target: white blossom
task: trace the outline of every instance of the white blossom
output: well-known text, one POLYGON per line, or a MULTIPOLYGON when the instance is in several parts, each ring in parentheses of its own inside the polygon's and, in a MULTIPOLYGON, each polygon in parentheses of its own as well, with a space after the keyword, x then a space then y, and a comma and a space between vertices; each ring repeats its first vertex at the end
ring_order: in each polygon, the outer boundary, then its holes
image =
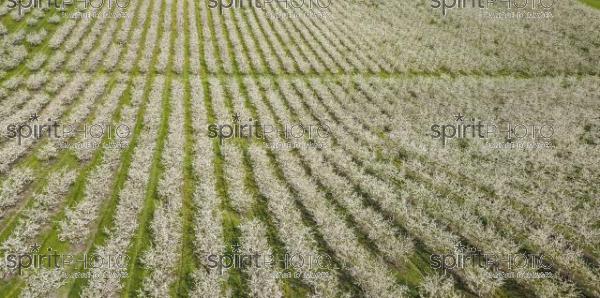
POLYGON ((26 41, 31 45, 37 45, 41 44, 47 35, 47 31, 46 30, 42 28, 39 32, 27 34, 26 41))

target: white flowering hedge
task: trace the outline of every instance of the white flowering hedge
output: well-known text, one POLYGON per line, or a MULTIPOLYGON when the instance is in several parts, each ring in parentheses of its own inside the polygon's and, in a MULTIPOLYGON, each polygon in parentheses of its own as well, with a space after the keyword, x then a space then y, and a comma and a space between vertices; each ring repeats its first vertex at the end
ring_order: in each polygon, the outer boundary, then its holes
POLYGON ((125 6, 78 7, 10 9, 8 0, 0 3, 0 244, 2 284, 0 295, 31 297, 75 295, 98 298, 126 295, 153 296, 233 297, 242 291, 252 297, 281 297, 299 293, 312 297, 443 297, 488 296, 600 297, 599 171, 600 48, 599 11, 576 0, 555 2, 551 18, 495 18, 487 16, 502 9, 452 8, 446 17, 428 4, 408 1, 313 1, 313 5, 281 2, 244 3, 244 7, 212 8, 213 1, 173 0, 132 0, 125 6), (81 266, 27 269, 20 277, 6 268, 8 252, 25 253, 36 241, 67 254, 132 255, 125 268, 94 268, 86 271, 96 277, 79 280, 68 276, 81 266), (432 134, 433 129, 478 121, 492 121, 498 125, 525 123, 552 125, 552 136, 516 140, 497 134, 495 138, 453 137, 444 142, 432 134), (291 269, 278 262, 262 268, 255 265, 219 271, 210 257, 226 257, 234 252, 302 256, 326 256, 331 262, 327 268, 304 267, 291 269), (241 129, 247 123, 278 130, 298 124, 327 127, 327 135, 291 137, 280 131, 270 131, 267 138, 213 138, 211 129, 241 129), (80 129, 102 126, 114 130, 99 139, 79 130, 60 137, 22 137, 18 142, 11 127, 25 130, 50 123, 80 129), (432 256, 476 253, 490 254, 492 266, 460 266, 445 270, 432 267, 432 256), (498 277, 498 272, 539 275, 537 268, 511 268, 505 258, 526 252, 543 256, 544 278, 498 277), (549 145, 542 149, 506 148, 526 142, 549 145), (116 137, 114 127, 128 127, 127 137, 116 137))

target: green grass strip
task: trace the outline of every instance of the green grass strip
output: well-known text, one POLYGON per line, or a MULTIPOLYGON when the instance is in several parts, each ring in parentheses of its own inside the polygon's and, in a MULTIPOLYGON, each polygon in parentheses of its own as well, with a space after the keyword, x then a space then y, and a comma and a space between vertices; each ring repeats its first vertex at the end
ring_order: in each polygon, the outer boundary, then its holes
POLYGON ((579 0, 582 2, 590 6, 595 8, 600 9, 600 0, 579 0))
MULTIPOLYGON (((145 112, 149 95, 154 77, 153 72, 151 72, 146 81, 143 96, 143 101, 137 115, 136 123, 132 134, 132 138, 128 147, 122 154, 121 163, 112 192, 111 197, 107 204, 102 208, 103 212, 99 218, 99 222, 96 228, 96 232, 91 239, 86 252, 89 255, 93 254, 97 248, 105 243, 109 236, 108 232, 114 224, 113 221, 119 199, 119 194, 127 179, 132 160, 134 150, 137 146, 143 125, 143 119, 145 112)), ((88 279, 76 279, 74 282, 67 284, 65 292, 68 292, 68 297, 79 297, 82 290, 88 283, 88 279)), ((146 21, 140 43, 145 42, 150 24, 151 23, 146 21)), ((146 16, 150 16, 155 3, 151 1, 148 7, 146 16)), ((143 47, 139 47, 135 65, 137 65, 140 60, 143 47)), ((153 64, 159 47, 155 46, 153 50, 153 64)), ((126 93, 131 97, 132 86, 130 85, 126 93)), ((136 19, 134 23, 137 24, 138 21, 136 12, 136 19)), ((129 35, 128 41, 132 35, 133 29, 129 35)), ((137 68, 131 73, 138 73, 137 68)))
MULTIPOLYGON (((192 274, 194 272, 199 261, 194 253, 194 225, 193 220, 196 213, 196 209, 192 200, 195 188, 197 184, 197 178, 194 173, 193 161, 194 133, 192 123, 192 112, 190 76, 190 46, 184 46, 184 71, 183 75, 184 93, 184 132, 185 136, 183 166, 183 190, 182 188, 183 201, 181 214, 182 218, 182 227, 183 231, 182 240, 182 244, 176 282, 172 285, 171 294, 174 297, 189 297, 188 291, 194 286, 192 274)), ((184 17, 184 45, 190 45, 189 41, 190 25, 189 18, 184 17)), ((189 1, 184 1, 184 12, 189 13, 189 9, 195 9, 195 6, 189 7, 189 1)))
MULTIPOLYGON (((139 291, 142 287, 142 283, 145 276, 149 273, 140 259, 144 251, 152 244, 152 230, 150 224, 152 220, 155 208, 155 203, 160 200, 157 191, 159 180, 164 170, 161 161, 167 137, 171 110, 170 104, 172 73, 172 63, 168 63, 165 85, 162 96, 162 109, 161 120, 153 160, 142 213, 139 218, 138 223, 138 229, 136 233, 132 247, 128 254, 130 258, 130 263, 128 267, 128 277, 123 288, 122 297, 137 297, 139 291)), ((176 33, 176 22, 173 21, 176 16, 177 1, 171 2, 171 32, 176 33)), ((169 56, 168 60, 172 62, 174 50, 173 46, 176 34, 171 34, 169 42, 169 56)), ((162 10, 161 23, 164 19, 166 10, 162 10)), ((161 35, 159 35, 157 40, 161 40, 161 35)))
MULTIPOLYGON (((223 235, 225 246, 225 255, 234 255, 234 247, 238 247, 240 243, 241 232, 239 228, 240 220, 237 210, 232 206, 227 189, 227 185, 225 177, 224 166, 225 161, 222 154, 220 141, 216 139, 213 142, 213 148, 215 156, 215 172, 217 193, 221 200, 223 235)), ((226 288, 230 291, 234 297, 249 297, 248 276, 239 268, 232 268, 228 273, 226 288)), ((219 55, 220 51, 217 46, 212 9, 201 5, 202 9, 207 9, 207 23, 210 25, 211 39, 214 49, 215 57, 219 62, 220 68, 222 71, 224 63, 219 55)), ((216 119, 210 93, 205 97, 210 106, 208 119, 209 123, 215 123, 216 119)), ((211 87, 207 86, 207 90, 211 87)))

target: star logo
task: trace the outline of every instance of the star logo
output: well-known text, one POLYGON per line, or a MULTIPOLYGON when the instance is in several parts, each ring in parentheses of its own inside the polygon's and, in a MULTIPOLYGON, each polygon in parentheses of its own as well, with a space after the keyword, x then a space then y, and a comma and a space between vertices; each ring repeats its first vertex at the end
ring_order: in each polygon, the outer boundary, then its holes
POLYGON ((465 116, 460 113, 457 115, 455 115, 455 119, 457 119, 454 121, 462 121, 460 122, 464 121, 464 118, 465 116))
POLYGON ((37 252, 39 251, 40 245, 36 243, 35 242, 32 246, 31 244, 31 252, 37 252))
POLYGON ((455 251, 462 251, 466 249, 467 248, 463 243, 459 242, 455 243, 455 251))
POLYGON ((234 252, 234 253, 238 253, 240 251, 240 247, 242 247, 237 243, 236 243, 231 246, 234 252))
POLYGON ((238 113, 234 113, 236 114, 233 116, 233 121, 236 123, 240 121, 240 117, 238 113))
POLYGON ((34 113, 30 115, 29 120, 32 121, 37 121, 39 118, 40 117, 36 114, 38 113, 34 113))

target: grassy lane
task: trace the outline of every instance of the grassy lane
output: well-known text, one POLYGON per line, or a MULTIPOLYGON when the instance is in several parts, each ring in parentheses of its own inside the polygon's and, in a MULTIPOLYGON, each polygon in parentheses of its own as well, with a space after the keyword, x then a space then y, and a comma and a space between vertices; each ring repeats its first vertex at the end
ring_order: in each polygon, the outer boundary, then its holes
MULTIPOLYGON (((381 250, 369 236, 368 226, 362 226, 351 212, 347 209, 345 205, 334 197, 333 190, 318 180, 314 180, 319 191, 325 194, 325 199, 330 203, 346 224, 354 233, 359 243, 375 258, 382 258, 394 274, 397 281, 401 284, 408 286, 409 290, 407 294, 413 297, 418 297, 417 289, 424 275, 431 274, 431 270, 426 270, 428 266, 421 267, 421 269, 413 264, 411 260, 414 256, 410 256, 406 262, 397 262, 386 257, 381 250)), ((291 151, 300 162, 308 176, 313 176, 313 170, 306 159, 298 152, 298 148, 291 151)), ((292 113, 293 119, 296 122, 301 123, 297 116, 292 113)), ((265 101, 270 110, 274 112, 270 102, 265 101)), ((418 245, 414 254, 419 255, 418 245)), ((360 196, 362 194, 355 189, 354 190, 360 196)), ((283 94, 280 94, 281 98, 285 101, 283 94)), ((289 111, 294 111, 288 106, 289 111)), ((272 117, 278 117, 275 113, 272 117)), ((277 86, 276 80, 274 86, 277 86)), ((403 231, 397 227, 394 228, 403 231)), ((307 143, 310 140, 306 139, 307 143)))
MULTIPOLYGON (((240 220, 240 215, 232 205, 227 189, 227 185, 225 177, 224 166, 225 161, 222 154, 220 141, 214 139, 213 144, 215 159, 215 172, 217 193, 221 199, 221 203, 223 223, 223 234, 225 246, 225 254, 233 255, 234 251, 234 247, 241 245, 240 240, 241 232, 239 228, 240 220)), ((239 268, 233 268, 227 272, 228 276, 227 290, 232 292, 234 297, 248 297, 248 276, 239 268)), ((213 10, 206 6, 200 5, 200 9, 206 9, 208 17, 207 23, 210 25, 211 38, 214 53, 219 53, 216 38, 213 17, 214 19, 213 10)), ((209 92, 206 97, 208 106, 207 111, 209 112, 208 123, 217 123, 218 121, 210 95, 210 87, 207 80, 206 90, 209 92)), ((215 55, 214 59, 218 59, 219 69, 223 72, 223 62, 220 55, 215 55)))
MULTIPOLYGON (((183 186, 182 227, 183 231, 181 251, 176 281, 171 288, 171 295, 175 297, 190 297, 188 292, 193 286, 193 281, 192 274, 196 268, 199 261, 197 257, 194 253, 194 231, 193 218, 196 213, 196 209, 192 201, 194 190, 197 186, 197 177, 194 173, 193 162, 194 146, 195 142, 192 121, 192 111, 190 77, 190 47, 195 46, 190 44, 190 29, 193 24, 190 23, 189 18, 185 17, 184 20, 185 35, 184 44, 189 46, 184 47, 184 70, 183 74, 184 90, 184 132, 185 138, 183 168, 183 186)), ((194 10, 195 6, 190 7, 189 2, 185 0, 184 5, 184 11, 189 14, 189 10, 194 10)))
MULTIPOLYGON (((272 249, 275 260, 284 260, 287 253, 286 249, 275 222, 274 216, 268 207, 268 200, 265 196, 261 194, 256 182, 252 168, 251 159, 248 152, 249 146, 249 141, 244 138, 239 141, 229 145, 239 147, 242 154, 243 169, 244 173, 244 188, 251 195, 253 202, 248 214, 244 215, 248 219, 257 218, 265 225, 267 234, 267 243, 272 249)), ((307 286, 299 279, 281 279, 283 291, 286 297, 306 297, 309 290, 307 286)), ((225 103, 231 117, 236 113, 245 116, 235 106, 232 99, 233 94, 227 92, 225 103)), ((244 87, 239 76, 235 82, 230 82, 230 84, 238 84, 242 91, 244 87)), ((241 93, 245 100, 248 98, 247 92, 243 91, 241 93)), ((285 269, 283 264, 277 264, 280 269, 285 269)), ((222 81, 220 83, 226 86, 228 84, 222 81)), ((231 90, 227 87, 226 90, 231 90)))
MULTIPOLYGON (((21 213, 24 209, 31 205, 32 201, 27 197, 24 202, 20 207, 20 209, 16 210, 12 215, 4 219, 5 224, 3 224, 4 228, 0 231, 0 243, 4 241, 12 232, 11 226, 13 226, 19 217, 24 216, 21 213)), ((83 101, 82 97, 84 96, 84 90, 69 108, 65 115, 66 117, 72 111, 83 101)), ((72 156, 72 153, 68 150, 63 150, 55 160, 64 160, 68 159, 68 156, 72 156)), ((100 100, 107 92, 105 87, 101 96, 100 94, 93 105, 98 105, 100 100)), ((39 189, 44 186, 44 182, 39 183, 34 183, 32 187, 39 189)), ((39 166, 42 167, 52 167, 52 162, 48 165, 44 165, 40 163, 39 166)), ((82 122, 88 121, 92 118, 89 114, 82 122)), ((78 164, 77 162, 73 162, 69 164, 76 167, 78 164)), ((47 171, 46 174, 52 173, 52 171, 47 171)), ((77 128, 81 128, 81 122, 77 128)), ((39 143, 35 145, 41 146, 43 145, 39 143)), ((32 159, 37 160, 37 158, 31 157, 32 159)), ((37 169, 31 168, 35 171, 37 169)))
MULTIPOLYGON (((281 181, 284 181, 289 191, 293 194, 297 208, 301 211, 303 222, 312 232, 318 245, 319 250, 325 254, 331 256, 334 262, 338 268, 342 268, 340 260, 336 258, 331 247, 326 242, 318 228, 314 220, 306 208, 302 203, 294 189, 288 184, 280 167, 275 166, 276 174, 281 181)), ((251 113, 252 118, 258 120, 259 119, 257 110, 248 94, 246 87, 242 82, 242 77, 238 76, 237 78, 240 89, 244 97, 244 103, 246 107, 251 113)), ((360 290, 348 272, 339 271, 340 282, 344 287, 347 292, 357 294, 360 290)), ((285 248, 280 238, 272 237, 270 244, 274 249, 274 253, 285 253, 285 248)), ((265 213, 269 214, 266 199, 262 195, 257 202, 256 210, 258 214, 265 213)), ((245 13, 242 13, 243 19, 247 22, 244 24, 239 24, 237 18, 233 18, 234 27, 238 30, 238 36, 242 36, 241 26, 247 25, 248 17, 245 13)), ((277 165, 277 162, 272 151, 268 148, 266 148, 272 163, 277 165)), ((244 156, 247 166, 250 166, 248 154, 247 144, 244 149, 244 156)), ((266 222, 268 229, 276 232, 275 224, 272 221, 266 222)), ((259 48, 259 55, 262 59, 265 65, 267 65, 263 50, 259 48)), ((285 284, 284 289, 287 294, 295 294, 288 288, 293 284, 285 284)), ((250 31, 255 44, 258 44, 254 31, 250 31)), ((243 39, 241 42, 244 49, 249 50, 243 39)), ((261 89, 261 97, 265 97, 265 90, 261 89)), ((259 75, 253 74, 252 78, 257 79, 259 75)), ((255 180, 252 185, 256 187, 255 180)), ((283 63, 279 57, 279 63, 283 63)), ((272 46, 268 40, 270 48, 272 46)), ((301 295, 304 290, 300 290, 301 295)))
MULTIPOLYGON (((104 148, 102 145, 94 154, 91 160, 91 162, 84 166, 83 169, 72 188, 72 192, 68 196, 65 202, 65 206, 73 206, 84 196, 85 188, 85 184, 88 179, 89 173, 99 165, 102 160, 102 157, 104 153, 104 148)), ((57 225, 64 218, 65 210, 62 210, 53 220, 54 224, 52 230, 46 235, 39 237, 42 244, 41 249, 51 248, 58 253, 71 251, 68 243, 58 240, 58 234, 61 228, 57 225)), ((117 123, 121 116, 120 114, 123 106, 129 102, 129 97, 124 94, 119 97, 119 102, 115 110, 115 114, 111 118, 111 123, 117 123)), ((107 86, 107 90, 113 89, 118 79, 118 75, 114 75, 110 80, 107 86)), ((114 136, 104 135, 101 144, 105 144, 114 136)), ((74 160, 72 166, 75 167, 80 166, 78 160, 74 160)), ((119 27, 122 25, 123 20, 120 20, 119 27)), ((92 113, 96 113, 96 109, 92 109, 92 113)), ((93 114, 92 118, 97 117, 97 115, 93 114)), ((139 4, 135 10, 139 9, 139 4)))
MULTIPOLYGON (((69 191, 64 200, 64 204, 69 204, 76 200, 82 193, 82 187, 86 180, 87 174, 97 165, 97 160, 93 159, 89 162, 81 164, 71 150, 65 149, 59 153, 54 162, 46 166, 50 169, 45 174, 55 173, 63 169, 81 170, 79 173, 74 185, 71 186, 69 191)), ((20 218, 26 217, 21 211, 26 211, 35 203, 31 197, 26 200, 22 207, 10 218, 8 223, 0 235, 0 241, 5 241, 12 233, 18 223, 20 218)), ((84 120, 85 123, 91 123, 95 116, 96 106, 101 105, 108 95, 110 90, 114 84, 108 84, 97 98, 91 109, 91 114, 86 116, 84 120)), ((0 289, 0 293, 3 292, 13 293, 20 290, 22 285, 20 280, 13 280, 7 286, 0 289)), ((36 238, 36 242, 44 244, 47 238, 47 234, 52 234, 54 230, 50 230, 45 226, 38 234, 32 236, 36 238)), ((34 187, 36 192, 41 190, 47 183, 48 176, 45 176, 38 181, 34 187)), ((53 215, 51 222, 55 223, 62 218, 65 210, 59 211, 57 209, 58 213, 53 215)), ((58 244, 55 246, 60 249, 62 245, 58 244)), ((42 245, 41 249, 45 249, 47 246, 42 245)), ((79 101, 83 101, 80 97, 79 101)))
POLYGON ((0 242, 5 239, 4 235, 9 231, 12 230, 12 226, 15 222, 20 211, 23 210, 30 200, 26 199, 31 196, 31 193, 42 189, 45 184, 44 179, 55 170, 55 165, 60 163, 62 159, 62 155, 54 160, 52 163, 46 163, 38 158, 34 153, 32 155, 24 159, 19 165, 15 167, 17 169, 26 167, 31 169, 34 176, 33 181, 18 195, 24 199, 18 201, 15 206, 13 206, 3 214, 3 216, 0 220, 0 242))
MULTIPOLYGON (((373 208, 388 218, 393 218, 381 206, 377 200, 367 193, 369 192, 365 190, 357 184, 353 184, 353 188, 362 196, 365 201, 364 204, 373 208)), ((519 293, 529 293, 527 287, 517 286, 513 281, 509 280, 505 285, 497 290, 495 294, 500 297, 510 297, 516 291, 519 293)), ((447 224, 446 221, 439 222, 450 232, 458 235, 463 243, 469 247, 478 247, 473 241, 466 238, 460 232, 461 230, 456 228, 452 225, 447 224)), ((334 161, 330 161, 339 175, 347 179, 351 180, 349 174, 340 169, 339 165, 336 165, 334 161)), ((360 159, 353 154, 353 153, 344 148, 334 136, 333 138, 333 145, 343 148, 355 161, 360 159)), ((303 102, 304 108, 305 108, 314 120, 320 121, 315 112, 310 106, 303 102)), ((341 125, 338 118, 334 115, 332 111, 326 108, 326 111, 331 118, 335 121, 337 125, 341 125)), ((439 221, 440 219, 433 214, 430 213, 429 210, 425 210, 430 217, 439 221)), ((295 86, 295 91, 299 97, 303 97, 300 91, 295 86)), ((399 191, 403 186, 398 186, 399 191)), ((360 144, 360 138, 356 141, 360 144)), ((411 236, 418 238, 416 234, 411 236)), ((305 101, 310 99, 304 97, 305 101)), ((457 276, 454 276, 459 280, 461 279, 457 276)), ((322 98, 318 98, 320 102, 322 98)), ((289 102, 285 104, 289 106, 289 102)), ((368 175, 373 176, 373 173, 368 175)), ((424 268, 422 265, 420 268, 424 268)))
MULTIPOLYGON (((72 168, 73 164, 77 164, 74 154, 66 154, 61 155, 54 164, 47 166, 46 171, 44 171, 44 175, 33 184, 30 191, 26 193, 27 197, 26 203, 11 217, 4 221, 2 225, 3 227, 0 233, 0 242, 4 242, 10 235, 23 215, 20 213, 32 204, 31 197, 33 193, 41 191, 47 184, 49 173, 54 173, 66 168, 72 168)), ((0 287, 7 281, 3 280, 0 283, 0 287)), ((1 287, 0 289, 0 295, 2 292, 1 287)))
MULTIPOLYGON (((122 294, 123 297, 136 297, 147 272, 143 264, 140 259, 144 252, 152 243, 151 228, 150 223, 153 217, 156 202, 160 200, 157 192, 158 182, 163 171, 161 161, 168 132, 170 110, 171 84, 173 75, 172 68, 172 63, 168 63, 166 74, 165 86, 162 97, 162 111, 156 147, 152 162, 150 176, 142 213, 138 220, 138 230, 134 238, 135 239, 128 254, 130 262, 128 269, 128 277, 125 282, 122 294)), ((177 2, 182 0, 174 0, 171 4, 171 14, 170 27, 171 32, 176 32, 176 22, 172 21, 175 19, 177 2)), ((173 62, 175 34, 171 34, 169 42, 169 54, 168 61, 173 62)), ((164 22, 165 12, 164 9, 161 18, 161 22, 164 22)), ((161 33, 157 39, 161 41, 161 33)))
MULTIPOLYGON (((277 260, 283 260, 287 252, 283 241, 275 223, 273 214, 269 211, 268 206, 267 198, 260 193, 254 175, 248 150, 249 144, 245 138, 236 144, 240 147, 243 156, 242 160, 244 169, 244 187, 249 192, 253 199, 254 203, 250 211, 249 217, 255 217, 261 220, 267 228, 267 241, 273 252, 277 260)), ((306 296, 308 290, 307 285, 303 283, 298 279, 282 279, 284 294, 288 297, 302 297, 306 296)), ((248 95, 242 83, 241 76, 237 75, 234 82, 232 76, 227 76, 221 77, 221 85, 226 86, 229 84, 238 84, 242 95, 244 99, 248 99, 248 95)), ((244 117, 243 113, 239 113, 241 108, 234 105, 234 100, 229 88, 225 88, 227 94, 225 98, 225 104, 229 112, 231 118, 236 112, 244 117)), ((227 30, 224 30, 227 47, 231 57, 235 57, 231 36, 227 30)), ((240 67, 237 59, 233 59, 234 68, 236 73, 240 73, 240 67)), ((225 24, 225 16, 220 14, 221 24, 225 24)), ((278 264, 282 270, 282 264, 278 264)), ((238 53, 239 56, 245 53, 238 53)), ((244 47, 245 51, 248 48, 244 47)))
MULTIPOLYGON (((359 226, 354 218, 344 206, 334 198, 330 191, 324 185, 317 181, 317 184, 320 190, 327 194, 326 198, 335 206, 336 210, 345 218, 347 225, 353 229, 360 243, 362 244, 376 257, 382 255, 379 250, 372 242, 367 235, 359 226)), ((398 280, 405 284, 410 285, 411 295, 416 296, 416 289, 423 275, 412 262, 408 262, 408 264, 402 268, 397 268, 396 275, 398 280)), ((265 207, 266 203, 260 201, 257 205, 257 214, 267 215, 262 218, 270 229, 274 229, 274 235, 277 235, 276 229, 268 215, 268 210, 260 207, 265 207)), ((279 240, 276 236, 270 243, 275 251, 284 249, 279 240)), ((276 36, 285 49, 288 55, 290 51, 287 44, 283 42, 280 35, 276 32, 276 36)), ((247 157, 247 142, 243 141, 241 143, 245 157, 247 157)), ((306 163, 304 163, 305 169, 310 176, 310 169, 306 163)), ((253 186, 253 178, 251 178, 248 185, 253 186)), ((395 267, 392 261, 387 261, 390 266, 395 267)), ((231 40, 230 42, 230 51, 232 51, 231 40)), ((240 79, 240 85, 245 92, 240 79)), ((298 66, 298 61, 295 59, 296 66, 298 66)), ((274 30, 271 26, 268 30, 274 30)), ((273 26, 272 22, 269 21, 270 25, 273 26)), ((248 164, 248 159, 244 161, 248 164)), ((229 40, 229 34, 226 33, 229 40)))
POLYGON ((138 229, 131 245, 131 249, 128 253, 130 262, 128 268, 128 277, 125 282, 122 295, 124 297, 136 297, 141 286, 141 284, 147 272, 144 266, 140 259, 145 249, 151 245, 151 228, 149 224, 152 220, 156 201, 158 200, 157 189, 159 179, 163 170, 160 162, 168 130, 168 117, 170 113, 169 99, 170 87, 170 76, 163 91, 162 110, 159 132, 156 147, 152 161, 152 165, 142 213, 138 219, 138 229))
POLYGON ((586 4, 598 9, 600 9, 600 0, 579 0, 586 4))
MULTIPOLYGON (((415 289, 419 284, 423 276, 432 274, 433 270, 430 269, 430 263, 429 258, 431 255, 431 250, 425 247, 423 243, 419 241, 418 235, 411 235, 405 226, 391 214, 385 211, 368 195, 354 184, 349 186, 363 199, 363 204, 365 207, 372 208, 377 212, 381 214, 384 218, 393 219, 392 226, 403 234, 408 236, 415 241, 415 251, 408 259, 405 263, 401 264, 399 268, 396 268, 396 278, 403 283, 412 288, 410 294, 415 295, 415 289)), ((360 242, 369 250, 377 256, 377 252, 371 244, 369 239, 366 236, 367 232, 356 228, 353 217, 347 217, 347 211, 342 208, 337 202, 336 204, 339 210, 346 218, 348 225, 354 229, 360 242)), ((299 116, 289 103, 277 81, 278 80, 274 80, 274 86, 283 102, 284 107, 290 111, 292 119, 299 121, 299 116)), ((299 154, 297 150, 293 150, 294 153, 304 166, 306 171, 310 174, 310 169, 306 160, 299 154)), ((275 119, 278 119, 270 102, 265 101, 275 119)), ((346 180, 351 181, 350 177, 341 173, 336 173, 346 180)), ((333 200, 330 193, 324 187, 328 200, 333 200)), ((334 137, 332 141, 333 146, 338 146, 337 140, 334 137)), ((313 114, 310 114, 313 119, 319 119, 313 114)), ((460 280, 457 275, 453 277, 460 280)), ((301 94, 297 94, 301 99, 301 94)), ((466 292, 462 294, 470 294, 466 292)), ((313 111, 307 110, 311 113, 313 111)))
MULTIPOLYGON (((59 240, 59 236, 60 228, 59 224, 65 217, 66 207, 74 206, 77 202, 81 200, 85 194, 85 187, 89 174, 101 164, 105 149, 104 145, 108 143, 114 135, 107 134, 103 136, 100 147, 94 153, 89 163, 82 165, 80 160, 70 151, 64 153, 62 158, 67 164, 68 168, 76 169, 81 168, 80 173, 71 188, 64 201, 65 208, 59 211, 51 220, 52 224, 43 232, 37 238, 37 243, 40 243, 40 251, 45 251, 49 248, 58 253, 68 253, 72 251, 72 247, 67 242, 59 240)), ((116 124, 120 118, 120 112, 123 106, 129 102, 128 96, 121 96, 115 113, 112 117, 111 122, 116 124)), ((13 286, 8 297, 11 297, 21 291, 24 284, 19 280, 20 282, 12 281, 13 286)), ((116 78, 112 78, 113 82, 109 83, 109 86, 113 85, 116 78)), ((56 164, 60 167, 60 161, 56 164)), ((61 168, 56 168, 57 172, 61 168)))
MULTIPOLYGON (((147 105, 148 98, 155 76, 151 74, 147 77, 143 93, 143 101, 137 115, 137 119, 132 134, 132 138, 130 143, 126 150, 122 153, 121 162, 111 194, 110 198, 102 208, 103 212, 99 217, 95 232, 90 239, 85 253, 91 255, 96 251, 96 247, 103 245, 107 239, 109 234, 107 233, 113 225, 113 221, 116 209, 119 199, 119 194, 126 181, 131 164, 134 151, 138 143, 139 138, 143 125, 143 120, 147 105)), ((64 292, 70 297, 78 297, 83 289, 88 283, 88 279, 76 279, 66 285, 64 292)), ((145 42, 150 22, 146 22, 144 28, 140 43, 145 42)), ((154 0, 148 6, 147 14, 143 14, 143 17, 150 17, 154 7, 154 0)), ((143 48, 139 47, 134 66, 137 65, 140 59, 143 48)), ((131 97, 132 89, 131 84, 126 92, 126 96, 131 97)), ((156 45, 153 50, 153 58, 158 50, 156 45)), ((131 75, 138 72, 136 68, 131 75)), ((124 52, 121 57, 125 56, 124 52)))
MULTIPOLYGON (((136 124, 132 132, 132 139, 127 149, 122 152, 121 164, 115 176, 115 181, 111 192, 111 196, 102 208, 102 213, 98 219, 98 223, 93 234, 90 238, 89 244, 85 244, 87 248, 85 252, 90 256, 95 252, 95 248, 103 244, 107 238, 112 222, 118 201, 119 193, 123 186, 127 178, 127 174, 131 163, 133 152, 137 144, 142 127, 144 113, 147 100, 144 100, 139 110, 137 116, 136 124)), ((87 284, 88 279, 76 279, 72 282, 67 284, 64 291, 69 297, 78 297, 81 291, 87 284)), ((125 99, 128 103, 131 98, 131 90, 126 90, 125 99)), ((150 84, 147 83, 145 93, 149 93, 149 88, 150 84)), ((144 99, 148 97, 144 95, 144 99)), ((76 268, 81 270, 84 268, 76 268)))

